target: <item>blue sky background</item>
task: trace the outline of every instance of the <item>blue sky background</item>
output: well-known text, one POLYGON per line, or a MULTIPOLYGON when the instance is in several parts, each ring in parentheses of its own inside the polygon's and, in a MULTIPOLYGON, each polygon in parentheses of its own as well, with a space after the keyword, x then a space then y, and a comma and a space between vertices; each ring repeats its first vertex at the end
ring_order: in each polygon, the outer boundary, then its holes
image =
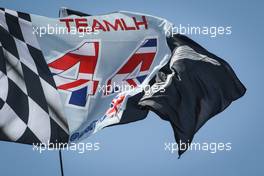
MULTIPOLYGON (((164 142, 174 142, 173 132, 169 124, 151 113, 146 120, 126 125, 118 126, 105 129, 85 141, 88 142, 100 142, 101 150, 80 154, 73 152, 63 152, 65 176, 76 175, 107 176, 136 176, 150 175, 155 176, 163 175, 168 176, 176 175, 185 176, 195 175, 234 176, 246 176, 250 175, 259 176, 264 175, 264 137, 264 117, 263 113, 264 87, 263 69, 264 63, 263 45, 264 41, 263 33, 264 29, 264 3, 260 1, 235 1, 223 0, 215 1, 205 0, 199 1, 193 0, 183 1, 171 0, 153 1, 132 0, 128 1, 100 0, 93 1, 75 0, 70 1, 62 0, 44 0, 40 1, 32 0, 0 0, 0 6, 16 10, 52 17, 57 17, 59 8, 63 6, 96 15, 121 10, 137 11, 163 17, 176 24, 206 26, 232 26, 232 35, 213 38, 207 36, 195 35, 189 36, 212 52, 228 61, 232 66, 240 79, 246 86, 248 90, 245 96, 232 104, 229 108, 211 120, 196 134, 194 142, 232 142, 232 151, 220 151, 214 154, 203 151, 188 151, 178 160, 176 155, 164 151, 164 142)), ((0 176, 7 176, 20 175, 33 176, 60 175, 59 168, 58 152, 47 151, 42 154, 33 151, 31 146, 4 142, 0 142, 0 176)))

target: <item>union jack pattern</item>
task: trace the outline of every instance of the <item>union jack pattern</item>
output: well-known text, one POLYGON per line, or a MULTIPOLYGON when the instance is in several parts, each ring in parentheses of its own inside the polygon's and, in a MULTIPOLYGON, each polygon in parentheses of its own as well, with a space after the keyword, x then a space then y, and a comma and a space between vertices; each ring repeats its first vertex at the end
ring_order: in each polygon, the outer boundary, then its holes
POLYGON ((87 100, 89 95, 93 95, 96 93, 96 89, 98 85, 98 81, 94 80, 93 81, 93 77, 97 63, 99 50, 99 42, 84 42, 82 45, 71 51, 67 53, 61 57, 50 63, 48 65, 50 69, 54 76, 53 77, 58 89, 62 91, 66 91, 69 95, 68 102, 71 105, 79 106, 81 107, 85 107, 87 100))
POLYGON ((150 67, 154 59, 157 52, 157 39, 155 38, 151 38, 149 39, 145 39, 143 42, 136 50, 124 65, 120 68, 116 74, 107 81, 107 85, 106 88, 105 95, 109 95, 115 92, 116 91, 118 91, 116 85, 123 86, 127 85, 133 87, 138 87, 144 80, 148 74, 149 72, 150 67))

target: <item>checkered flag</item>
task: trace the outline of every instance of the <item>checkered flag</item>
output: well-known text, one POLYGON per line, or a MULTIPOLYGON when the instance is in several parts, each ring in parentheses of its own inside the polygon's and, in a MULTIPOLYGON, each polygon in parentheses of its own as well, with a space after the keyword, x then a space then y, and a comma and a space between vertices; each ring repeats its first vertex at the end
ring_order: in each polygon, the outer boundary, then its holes
POLYGON ((0 93, 0 140, 11 141, 28 144, 37 143, 49 143, 68 142, 68 133, 69 133, 67 121, 64 113, 62 104, 60 101, 60 96, 57 90, 56 86, 38 43, 36 37, 33 33, 30 14, 0 8, 0 93))

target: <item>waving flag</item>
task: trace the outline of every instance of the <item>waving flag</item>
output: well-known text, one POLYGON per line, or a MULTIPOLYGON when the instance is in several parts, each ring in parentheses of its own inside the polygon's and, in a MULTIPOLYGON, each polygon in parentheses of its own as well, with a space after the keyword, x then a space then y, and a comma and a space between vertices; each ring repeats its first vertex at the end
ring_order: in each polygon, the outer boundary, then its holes
MULTIPOLYGON (((144 119, 150 110, 158 114, 161 118, 170 122, 174 130, 174 134, 177 142, 190 143, 196 131, 209 119, 226 108, 233 101, 245 94, 245 88, 236 76, 232 69, 226 62, 207 51, 199 45, 186 37, 178 35, 172 36, 167 36, 167 31, 173 26, 167 20, 149 15, 122 11, 105 15, 93 16, 80 12, 64 8, 60 10, 60 18, 51 18, 0 8, 0 140, 11 141, 28 144, 37 143, 46 143, 77 142, 97 132, 103 128, 112 125, 128 123, 144 119)), ((180 155, 185 151, 179 151, 180 155)))
MULTIPOLYGON (((168 40, 169 45, 173 50, 173 54, 171 60, 167 69, 163 68, 155 77, 151 89, 159 89, 149 94, 143 96, 139 103, 142 106, 153 111, 163 119, 169 121, 173 129, 177 144, 186 144, 187 147, 191 142, 195 134, 203 125, 207 121, 212 117, 222 111, 234 101, 244 95, 246 89, 236 76, 228 63, 206 50, 201 46, 185 36, 179 35, 175 35, 168 40), (161 89, 165 91, 158 91, 161 89)), ((181 155, 187 148, 183 149, 179 148, 178 154, 181 155)))
POLYGON ((36 143, 36 144, 52 142, 56 143, 57 141, 64 142, 68 142, 68 126, 62 106, 61 102, 57 101, 60 97, 58 93, 53 79, 43 55, 41 51, 36 38, 32 33, 32 25, 30 15, 5 9, 1 9, 0 12, 0 37, 0 121, 0 139, 3 140, 29 144, 36 143))

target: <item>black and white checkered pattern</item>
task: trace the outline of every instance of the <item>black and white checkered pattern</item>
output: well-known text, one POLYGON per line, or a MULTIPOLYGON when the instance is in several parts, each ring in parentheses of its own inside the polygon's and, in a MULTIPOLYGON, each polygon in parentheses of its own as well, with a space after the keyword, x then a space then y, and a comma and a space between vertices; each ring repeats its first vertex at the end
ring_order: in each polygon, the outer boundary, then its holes
POLYGON ((31 22, 31 18, 29 14, 19 12, 6 9, 0 8, 0 91, 0 140, 11 141, 28 144, 37 143, 49 143, 68 142, 68 134, 69 132, 67 122, 60 102, 60 98, 58 93, 51 73, 48 67, 33 31, 31 22))
POLYGON ((67 17, 72 15, 79 16, 92 16, 92 15, 78 11, 74 10, 64 7, 63 7, 61 8, 60 8, 59 12, 59 16, 60 18, 67 17))

